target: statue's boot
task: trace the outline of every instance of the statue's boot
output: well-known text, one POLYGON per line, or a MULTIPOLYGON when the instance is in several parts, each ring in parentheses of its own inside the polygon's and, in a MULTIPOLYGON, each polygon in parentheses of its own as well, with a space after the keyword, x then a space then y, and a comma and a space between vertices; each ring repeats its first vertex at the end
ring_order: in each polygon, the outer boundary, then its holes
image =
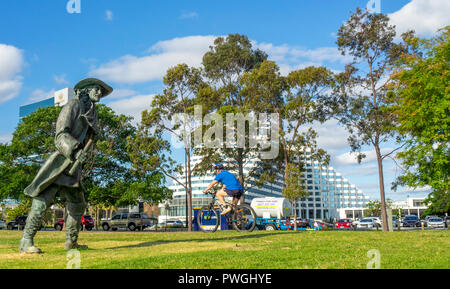
POLYGON ((22 238, 19 246, 19 250, 21 254, 25 254, 23 253, 30 254, 38 254, 42 253, 41 249, 37 248, 34 244, 32 239, 28 239, 22 238))
POLYGON ((65 250, 78 249, 82 249, 80 250, 87 249, 88 249, 88 246, 86 245, 79 245, 78 242, 66 241, 65 246, 65 250))
POLYGON ((68 214, 66 220, 66 237, 65 250, 76 249, 86 249, 89 247, 85 245, 79 245, 77 241, 78 241, 78 237, 81 226, 81 217, 86 207, 86 203, 82 202, 78 203, 67 203, 68 214))
POLYGON ((23 238, 21 240, 19 247, 19 253, 28 253, 32 254, 43 253, 40 249, 35 246, 33 240, 37 232, 40 228, 42 223, 42 217, 44 213, 48 206, 44 198, 33 198, 32 205, 26 221, 26 223, 23 234, 23 238))

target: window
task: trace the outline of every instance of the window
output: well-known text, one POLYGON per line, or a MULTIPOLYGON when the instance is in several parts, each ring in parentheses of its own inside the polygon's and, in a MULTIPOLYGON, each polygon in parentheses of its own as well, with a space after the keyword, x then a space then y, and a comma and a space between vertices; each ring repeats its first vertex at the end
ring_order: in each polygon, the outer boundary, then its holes
POLYGON ((118 215, 113 216, 112 220, 119 220, 121 216, 120 214, 118 215))
POLYGON ((128 213, 123 213, 121 219, 127 219, 128 217, 128 213))

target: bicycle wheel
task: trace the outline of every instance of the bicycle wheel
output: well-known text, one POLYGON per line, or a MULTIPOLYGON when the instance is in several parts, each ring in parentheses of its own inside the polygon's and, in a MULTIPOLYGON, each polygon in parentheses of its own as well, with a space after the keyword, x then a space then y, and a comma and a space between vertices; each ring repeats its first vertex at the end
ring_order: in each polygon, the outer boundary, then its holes
POLYGON ((204 232, 214 232, 217 230, 219 223, 219 217, 217 211, 214 209, 212 209, 208 206, 204 206, 198 211, 197 218, 197 223, 199 227, 200 230, 204 232))
POLYGON ((233 222, 233 228, 239 232, 248 231, 246 232, 251 232, 254 230, 256 223, 256 214, 254 210, 250 206, 246 204, 241 204, 243 205, 238 205, 235 210, 234 209, 232 224, 233 222))

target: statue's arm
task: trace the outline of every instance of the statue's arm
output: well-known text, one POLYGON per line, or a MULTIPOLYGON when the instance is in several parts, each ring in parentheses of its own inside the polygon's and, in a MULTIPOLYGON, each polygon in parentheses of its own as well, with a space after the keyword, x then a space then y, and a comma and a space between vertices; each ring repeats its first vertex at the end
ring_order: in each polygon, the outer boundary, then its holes
POLYGON ((67 158, 73 160, 74 156, 73 154, 76 149, 80 146, 80 142, 73 137, 70 133, 79 112, 79 105, 76 101, 72 101, 65 105, 59 115, 56 125, 56 130, 55 143, 57 150, 67 158))

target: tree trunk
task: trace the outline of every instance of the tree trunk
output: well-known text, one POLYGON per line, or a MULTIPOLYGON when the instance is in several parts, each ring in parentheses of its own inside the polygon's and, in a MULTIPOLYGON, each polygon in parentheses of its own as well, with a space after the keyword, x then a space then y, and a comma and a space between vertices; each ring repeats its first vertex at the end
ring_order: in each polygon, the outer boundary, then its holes
POLYGON ((388 231, 387 216, 386 208, 385 193, 384 181, 383 168, 381 153, 378 143, 377 145, 376 143, 375 147, 377 159, 378 166, 379 180, 380 193, 381 205, 381 215, 382 219, 383 231, 388 231))
MULTIPOLYGON (((238 148, 238 160, 237 158, 238 164, 238 179, 242 187, 243 189, 244 187, 244 182, 243 163, 243 150, 242 148, 238 148)), ((241 196, 240 201, 241 204, 243 204, 245 200, 245 190, 244 192, 241 196)))
POLYGON ((297 200, 294 200, 294 231, 297 231, 297 200))
POLYGON ((188 210, 187 214, 186 214, 188 218, 187 222, 188 226, 188 231, 191 232, 192 230, 192 191, 191 174, 192 176, 191 167, 191 160, 190 151, 188 147, 185 151, 185 152, 187 156, 187 173, 188 185, 187 183, 188 191, 188 210))

